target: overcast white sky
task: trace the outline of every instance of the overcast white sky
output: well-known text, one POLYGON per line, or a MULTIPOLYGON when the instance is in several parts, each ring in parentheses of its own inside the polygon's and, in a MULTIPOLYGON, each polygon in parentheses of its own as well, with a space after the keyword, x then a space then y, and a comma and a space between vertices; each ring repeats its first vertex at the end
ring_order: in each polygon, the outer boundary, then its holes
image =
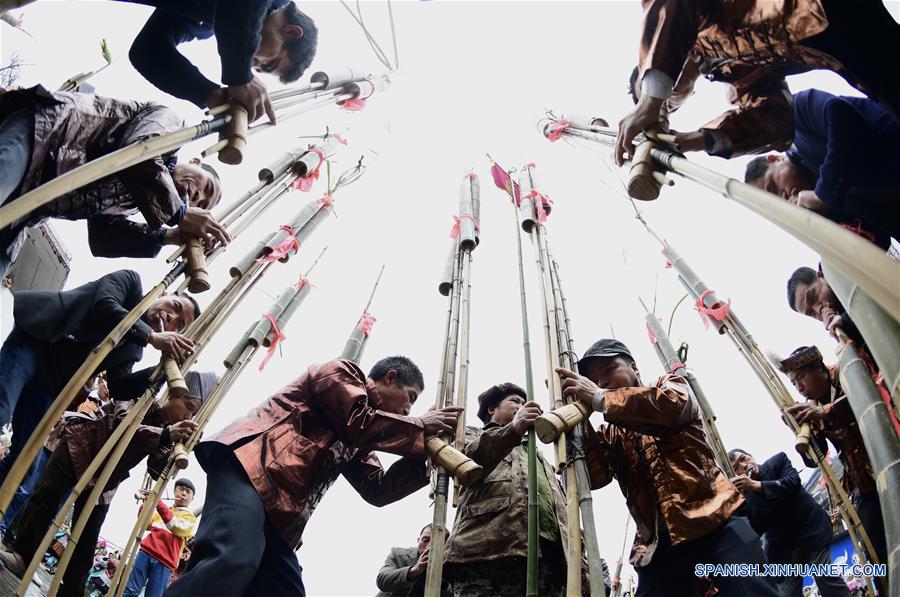
MULTIPOLYGON (((551 245, 559 262, 578 352, 611 331, 631 347, 647 382, 663 372, 647 338, 637 294, 655 305, 665 324, 683 289, 621 195, 604 148, 547 143, 535 125, 547 109, 603 116, 614 123, 630 108, 624 85, 636 59, 641 7, 637 1, 619 2, 399 2, 394 5, 400 48, 400 69, 390 90, 353 115, 329 107, 252 138, 245 164, 235 168, 214 163, 223 177, 226 204, 256 182, 256 171, 296 143, 295 137, 348 127, 349 147, 341 149, 337 171, 350 166, 365 152, 370 169, 363 179, 335 196, 337 216, 318 230, 296 259, 275 267, 202 356, 197 369, 222 371, 221 359, 284 286, 297 280, 324 245, 330 249, 311 277, 316 289, 289 325, 282 351, 261 375, 252 367, 236 385, 207 428, 215 432, 301 373, 307 365, 336 357, 356 322, 380 266, 387 266, 372 312, 378 320, 362 363, 365 370, 383 355, 404 354, 414 359, 425 373, 427 387, 413 413, 422 413, 434 402, 447 301, 437 293, 460 180, 473 167, 482 181, 482 243, 474 254, 469 422, 475 423, 475 396, 492 384, 510 380, 524 385, 514 237, 506 195, 491 185, 486 151, 507 168, 535 161, 538 188, 556 201, 549 223, 551 245)), ((732 298, 734 307, 762 347, 786 354, 799 345, 816 343, 832 359, 834 345, 818 324, 787 309, 784 283, 796 266, 817 264, 816 255, 772 224, 694 184, 680 180, 655 202, 640 205, 646 218, 721 296, 732 298)), ((202 112, 153 89, 129 65, 126 51, 151 9, 117 2, 42 2, 25 7, 25 27, 37 41, 1 24, 0 65, 15 51, 26 61, 20 84, 55 87, 72 75, 101 66, 99 43, 105 36, 118 62, 91 81, 101 95, 163 102, 179 110, 190 124, 199 121, 202 112)), ((309 523, 299 555, 308 595, 374 595, 375 576, 391 546, 413 546, 418 530, 432 519, 427 488, 385 509, 368 506, 342 478, 336 483, 309 523)), ((690 342, 690 362, 714 407, 726 446, 747 448, 762 460, 783 449, 800 468, 790 435, 761 384, 725 338, 705 329, 687 300, 677 312, 672 328, 672 343, 690 342)), ((376 73, 382 71, 357 27, 337 2, 302 2, 320 28, 319 52, 312 69, 349 66, 376 73)), ((162 260, 100 260, 89 255, 84 223, 57 222, 53 224, 74 257, 68 288, 124 267, 140 271, 148 288, 168 270, 162 260)), ((211 269, 214 289, 198 297, 204 305, 227 280, 227 266, 324 190, 321 180, 311 194, 294 194, 251 229, 211 269)), ((593 493, 601 551, 612 567, 619 556, 627 514, 616 484, 593 493)), ((673 119, 673 128, 685 130, 699 126, 725 109, 724 87, 700 81, 696 96, 673 119)), ((121 487, 102 532, 112 541, 123 543, 137 513, 132 496, 143 474, 137 469, 121 487)), ((533 252, 525 246, 536 388, 546 376, 533 252)), ((856 93, 834 74, 816 73, 790 79, 792 90, 817 87, 838 93, 856 93)), ((192 43, 183 50, 214 80, 219 72, 214 41, 192 43)), ((388 53, 389 37, 384 3, 363 3, 370 25, 388 53)), ((739 177, 746 161, 697 157, 698 162, 739 177)), ((195 461, 187 470, 202 500, 206 480, 195 461)), ((209 141, 184 148, 181 159, 195 156, 209 141)), ((146 351, 148 366, 158 358, 153 349, 146 351)), ((897 19, 898 2, 887 3, 897 19)))

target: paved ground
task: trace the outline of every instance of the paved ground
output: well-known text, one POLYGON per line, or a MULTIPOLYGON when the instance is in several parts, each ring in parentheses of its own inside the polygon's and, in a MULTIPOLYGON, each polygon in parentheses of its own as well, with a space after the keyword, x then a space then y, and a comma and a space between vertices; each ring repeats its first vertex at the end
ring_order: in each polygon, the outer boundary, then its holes
MULTIPOLYGON (((11 597, 15 595, 20 580, 0 565, 0 597, 11 597)), ((42 566, 40 566, 37 573, 38 581, 41 585, 32 582, 26 594, 26 597, 43 597, 47 588, 50 583, 50 576, 42 566)))

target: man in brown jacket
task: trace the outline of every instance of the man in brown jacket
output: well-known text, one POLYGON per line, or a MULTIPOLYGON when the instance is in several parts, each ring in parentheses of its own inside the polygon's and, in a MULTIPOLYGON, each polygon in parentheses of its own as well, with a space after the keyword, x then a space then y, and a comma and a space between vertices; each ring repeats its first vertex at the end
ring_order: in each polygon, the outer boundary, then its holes
POLYGON ((198 446, 197 456, 208 476, 204 510, 187 572, 165 593, 169 597, 212 595, 217 597, 266 596, 305 596, 300 567, 295 552, 301 544, 303 530, 320 501, 339 475, 343 475, 365 500, 376 506, 392 503, 427 485, 424 444, 426 435, 452 433, 460 408, 450 407, 415 418, 407 414, 425 385, 420 369, 406 357, 388 357, 376 363, 367 377, 352 361, 336 360, 309 368, 305 373, 243 417, 198 446), (385 472, 373 451, 380 450, 404 456, 385 472))
MULTIPOLYGON (((102 411, 93 416, 73 413, 65 419, 61 440, 48 461, 31 497, 20 513, 11 529, 12 539, 7 542, 9 551, 0 552, 0 562, 13 573, 21 577, 62 502, 83 475, 95 456, 134 403, 126 400, 111 403, 102 411)), ((82 597, 86 580, 93 562, 94 547, 118 485, 129 476, 129 471, 147 457, 150 474, 156 477, 165 465, 174 444, 185 441, 198 426, 191 419, 218 381, 215 374, 190 371, 184 375, 189 393, 182 399, 171 398, 161 407, 154 404, 146 415, 111 476, 97 505, 93 510, 64 575, 59 596, 82 597)), ((83 509, 89 492, 85 491, 74 504, 75 521, 83 509)), ((146 370, 141 377, 146 380, 146 370)))
MULTIPOLYGON (((211 167, 194 160, 187 164, 178 164, 174 152, 147 160, 57 198, 18 221, 4 222, 0 234, 0 277, 4 274, 23 243, 26 229, 52 217, 88 221, 89 243, 93 254, 103 257, 154 257, 165 244, 180 243, 182 235, 200 236, 210 242, 227 243, 230 239, 227 232, 208 212, 221 198, 220 178, 211 167), (127 218, 139 212, 145 223, 131 221, 127 218)), ((183 121, 171 110, 158 104, 119 100, 78 93, 50 92, 38 86, 30 89, 7 92, 0 95, 0 206, 15 201, 17 197, 92 160, 139 141, 169 133, 183 126, 183 121)))
MULTIPOLYGON (((585 451, 593 490, 617 479, 638 532, 629 558, 639 574, 637 596, 682 596, 695 594, 697 579, 695 567, 699 564, 758 564, 762 570, 765 560, 760 541, 746 518, 733 515, 744 500, 716 463, 705 436, 699 407, 683 378, 668 374, 649 387, 642 384, 636 363, 627 347, 614 339, 603 339, 591 346, 577 365, 583 376, 561 368, 563 394, 581 400, 603 414, 606 422, 585 436, 585 451)), ((718 576, 712 579, 722 595, 756 597, 777 596, 774 586, 766 577, 718 576)))
POLYGON ((792 138, 793 124, 790 93, 783 77, 816 69, 831 69, 880 104, 900 122, 900 71, 889 57, 900 55, 900 27, 880 0, 796 0, 753 0, 739 3, 730 0, 642 0, 645 13, 639 51, 639 70, 636 80, 641 99, 633 112, 620 121, 614 156, 618 165, 634 152, 633 138, 641 131, 657 123, 663 102, 681 103, 688 97, 698 76, 731 84, 731 100, 737 107, 705 125, 697 132, 680 134, 678 140, 683 151, 705 150, 710 154, 725 157, 787 149, 792 138))
MULTIPOLYGON (((828 451, 826 438, 836 447, 845 471, 842 481, 845 490, 852 496, 862 523, 873 544, 880 562, 887 562, 887 547, 880 502, 872 467, 856 420, 846 396, 841 386, 837 366, 827 367, 817 346, 804 346, 795 350, 785 359, 780 362, 780 368, 789 378, 797 390, 808 401, 788 408, 788 412, 801 424, 810 424, 814 430, 814 437, 824 453, 828 451)), ((810 461, 803 455, 805 464, 810 467, 816 467, 816 463, 810 461)))
MULTIPOLYGON (((526 589, 527 524, 527 447, 522 437, 542 412, 539 404, 528 400, 525 390, 511 382, 490 387, 479 396, 478 417, 485 423, 482 429, 467 427, 465 453, 484 468, 481 481, 463 489, 452 533, 448 541, 444 575, 451 584, 453 597, 476 595, 493 595, 499 597, 521 597, 526 589)), ((568 538, 565 500, 561 486, 552 468, 538 450, 539 554, 539 594, 548 597, 562 595, 565 587, 566 569, 563 546, 568 538)))

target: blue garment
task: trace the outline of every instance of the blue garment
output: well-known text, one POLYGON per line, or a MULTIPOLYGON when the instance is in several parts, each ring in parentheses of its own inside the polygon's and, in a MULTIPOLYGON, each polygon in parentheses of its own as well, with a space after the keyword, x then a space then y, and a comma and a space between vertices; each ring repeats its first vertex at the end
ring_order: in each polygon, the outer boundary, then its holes
MULTIPOLYGON (((12 527, 15 517, 31 496, 50 456, 50 452, 46 448, 42 448, 35 460, 32 469, 24 478, 13 497, 0 524, 0 534, 5 534, 8 529, 12 527)), ((14 454, 12 450, 0 463, 0 484, 4 480, 21 449, 23 440, 14 454)))
MULTIPOLYGON (((18 196, 18 189, 27 171, 33 146, 34 128, 34 111, 26 108, 14 112, 0 123, 0 206, 18 196)), ((0 231, 0 277, 5 275, 11 263, 11 259, 7 251, 16 239, 18 233, 7 227, 0 231)))
POLYGON ((124 597, 139 597, 143 588, 145 597, 162 597, 173 572, 159 561, 141 550, 138 553, 124 593, 124 597))
POLYGON ((177 50, 177 46, 188 41, 216 37, 221 62, 222 82, 227 86, 247 84, 253 78, 252 59, 260 43, 262 26, 268 14, 285 6, 291 0, 244 0, 237 2, 222 0, 123 0, 157 7, 135 39, 129 53, 132 64, 147 80, 160 89, 176 97, 190 101, 201 108, 206 105, 206 98, 220 86, 209 80, 184 56, 177 50))
POLYGON ((854 218, 862 220, 863 227, 875 232, 900 238, 900 178, 896 169, 900 163, 900 124, 879 103, 867 98, 836 96, 814 89, 795 94, 793 102, 795 125, 794 142, 787 155, 814 179, 816 195, 830 207, 827 216, 839 222, 844 222, 854 218))
POLYGON ((20 436, 20 441, 24 443, 55 397, 44 383, 40 374, 38 363, 38 356, 30 337, 15 326, 0 349, 0 377, 3 381, 0 385, 0 426, 6 425, 12 419, 13 431, 13 444, 10 452, 16 449, 16 435, 20 436))
POLYGON ((826 512, 801 485, 799 474, 782 451, 760 464, 758 480, 762 483, 763 493, 749 492, 745 495, 751 525, 765 540, 766 559, 771 563, 790 563, 790 554, 797 549, 810 553, 817 552, 830 545, 833 534, 832 526, 826 512))

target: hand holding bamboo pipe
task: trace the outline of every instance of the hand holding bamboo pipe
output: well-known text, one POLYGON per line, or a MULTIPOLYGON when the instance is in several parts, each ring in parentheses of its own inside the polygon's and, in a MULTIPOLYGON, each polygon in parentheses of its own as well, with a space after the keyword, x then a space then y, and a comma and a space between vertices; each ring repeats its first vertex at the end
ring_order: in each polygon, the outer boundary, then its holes
POLYGON ((546 413, 536 419, 534 427, 539 439, 544 443, 550 443, 554 441, 561 435, 573 429, 579 424, 587 420, 593 410, 590 404, 599 388, 591 381, 585 377, 563 368, 556 368, 555 372, 560 376, 562 393, 575 399, 574 401, 546 413))

